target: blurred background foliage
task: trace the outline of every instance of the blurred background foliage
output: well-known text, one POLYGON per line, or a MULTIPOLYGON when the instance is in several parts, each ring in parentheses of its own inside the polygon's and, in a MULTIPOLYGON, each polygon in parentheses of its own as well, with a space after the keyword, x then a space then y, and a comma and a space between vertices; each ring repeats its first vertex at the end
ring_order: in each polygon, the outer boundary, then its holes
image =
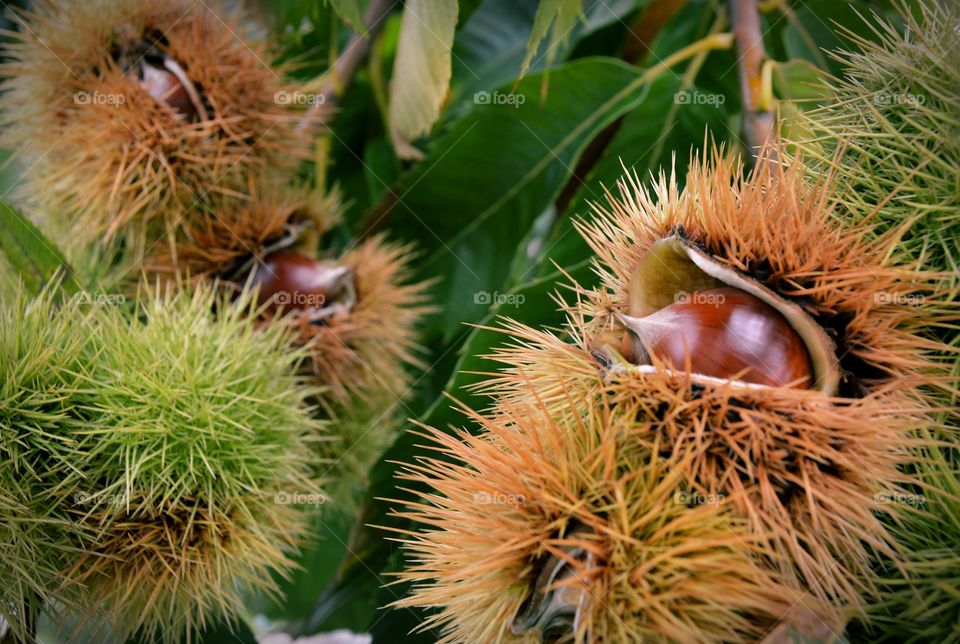
MULTIPOLYGON (((403 1, 397 0, 339 102, 330 128, 318 143, 318 156, 304 171, 328 186, 338 185, 346 202, 345 216, 333 238, 341 248, 377 233, 414 244, 419 251, 417 278, 435 280, 430 294, 436 309, 421 326, 426 370, 415 374, 412 391, 394 404, 399 415, 438 427, 465 424, 446 395, 482 408, 464 388, 493 366, 482 358, 504 336, 487 328, 503 315, 536 326, 558 326, 562 320, 554 296, 571 275, 583 285, 591 282, 590 252, 572 226, 576 218, 591 218, 591 203, 601 202, 626 167, 645 175, 675 171, 681 179, 693 155, 707 140, 721 143, 734 152, 746 152, 741 135, 742 114, 735 49, 706 48, 666 68, 662 61, 707 37, 729 31, 728 5, 717 0, 460 0, 453 39, 448 90, 444 90, 439 116, 428 134, 409 141, 423 158, 400 158, 391 135, 391 84, 418 83, 417 79, 392 76, 402 32, 403 1), (542 29, 556 18, 551 35, 542 29)), ((405 432, 372 470, 362 503, 356 508, 324 508, 316 520, 320 539, 304 548, 301 571, 285 583, 286 601, 251 598, 247 623, 221 624, 197 635, 200 642, 255 641, 251 624, 272 623, 295 637, 345 628, 383 642, 429 642, 438 639, 433 631, 410 634, 425 617, 413 610, 384 608, 405 593, 403 585, 386 585, 403 563, 397 544, 381 526, 404 530, 406 524, 390 514, 391 500, 406 498, 410 492, 396 488, 396 462, 414 462, 423 449, 416 434, 405 432)), ((897 5, 884 0, 765 0, 760 3, 764 44, 771 59, 775 106, 784 116, 811 108, 826 97, 820 78, 843 71, 829 52, 845 45, 844 31, 870 38, 873 15, 898 23, 897 5)), ((319 77, 347 46, 371 0, 249 0, 247 10, 274 43, 290 75, 305 81, 319 77)), ((0 195, 16 189, 18 178, 30 169, 6 162, 0 181, 0 195)))

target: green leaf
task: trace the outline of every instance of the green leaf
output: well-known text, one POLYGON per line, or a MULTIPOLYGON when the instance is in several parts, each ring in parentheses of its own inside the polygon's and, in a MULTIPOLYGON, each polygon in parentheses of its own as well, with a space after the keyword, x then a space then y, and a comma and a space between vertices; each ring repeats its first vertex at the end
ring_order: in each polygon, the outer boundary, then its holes
MULTIPOLYGON (((705 91, 693 85, 680 95, 681 80, 675 76, 667 75, 656 80, 641 104, 626 116, 610 144, 574 196, 546 245, 544 255, 560 265, 572 264, 590 253, 587 245, 573 227, 573 220, 578 217, 589 219, 593 216, 590 203, 605 203, 604 188, 616 192, 616 182, 624 175, 624 167, 637 171, 643 181, 662 170, 669 174, 673 166, 682 182, 692 149, 701 147, 708 132, 718 143, 728 139, 726 99, 724 95, 705 91)), ((552 262, 543 261, 542 272, 552 272, 552 262)))
POLYGON ((517 248, 511 264, 511 269, 505 285, 511 288, 529 281, 535 275, 542 259, 545 246, 548 242, 557 217, 556 207, 552 204, 535 220, 528 233, 521 241, 517 248))
POLYGON ((397 170, 397 161, 390 143, 384 137, 368 141, 363 153, 363 165, 369 198, 369 202, 375 202, 383 198, 388 188, 396 178, 397 170))
POLYGON ((837 2, 833 0, 804 0, 790 13, 785 14, 788 24, 783 33, 783 43, 787 57, 791 59, 805 59, 819 67, 838 75, 843 72, 843 64, 830 53, 835 51, 850 48, 850 41, 844 30, 875 41, 878 35, 869 26, 874 23, 873 15, 892 20, 895 25, 902 25, 902 20, 898 14, 897 6, 908 9, 911 3, 885 0, 868 3, 860 1, 837 2))
MULTIPOLYGON (((454 373, 445 388, 445 392, 468 403, 473 407, 481 406, 484 399, 473 395, 466 388, 486 378, 474 372, 491 370, 494 365, 486 356, 496 347, 509 341, 508 335, 485 327, 496 327, 498 317, 507 317, 520 321, 534 328, 549 327, 560 327, 566 319, 554 297, 557 293, 563 295, 565 285, 571 284, 571 279, 582 285, 589 286, 595 282, 595 276, 592 270, 592 256, 587 256, 577 263, 564 269, 565 274, 556 270, 543 277, 532 280, 505 292, 489 304, 485 316, 470 331, 459 357, 454 373)), ((464 415, 452 406, 448 398, 440 396, 423 416, 422 422, 435 427, 445 427, 449 425, 463 425, 464 415)), ((391 460, 403 446, 405 435, 390 451, 387 460, 391 460)), ((375 471, 372 477, 376 484, 385 482, 375 471)))
POLYGON ((80 287, 73 272, 60 250, 42 234, 40 230, 21 213, 3 201, 0 201, 0 247, 13 269, 18 272, 25 287, 36 295, 49 285, 57 282, 61 291, 68 295, 78 292, 80 287))
POLYGON ((355 519, 352 507, 323 506, 317 509, 312 516, 311 538, 300 547, 294 556, 296 567, 285 577, 272 572, 280 590, 280 599, 258 595, 247 599, 247 608, 257 614, 262 614, 271 620, 284 624, 286 633, 299 633, 305 629, 314 605, 320 600, 326 587, 336 575, 347 550, 346 542, 355 519))
POLYGON ((825 72, 805 60, 791 60, 784 62, 778 62, 774 68, 773 77, 774 88, 778 97, 782 100, 809 103, 816 100, 829 98, 832 93, 829 87, 825 82, 825 72))
POLYGON ((364 12, 362 0, 329 0, 330 4, 339 17, 358 33, 367 33, 367 28, 363 15, 364 12))
POLYGON ((785 140, 794 141, 807 140, 814 135, 809 126, 799 115, 802 111, 813 109, 827 101, 832 95, 832 91, 826 83, 826 72, 817 68, 805 60, 798 59, 785 62, 777 62, 773 69, 773 86, 779 100, 778 109, 781 115, 781 130, 785 140))
POLYGON ((459 9, 456 0, 407 0, 404 7, 399 41, 390 88, 390 104, 389 111, 391 135, 398 157, 409 159, 422 157, 422 153, 411 145, 412 140, 428 133, 438 118, 447 95, 451 76, 451 53, 459 9))
MULTIPOLYGON (((453 74, 450 105, 456 110, 462 102, 472 104, 477 92, 489 91, 514 82, 525 57, 526 47, 538 7, 537 0, 484 0, 478 10, 467 20, 461 19, 463 25, 457 34, 454 45, 453 74)), ((577 23, 569 35, 569 44, 559 44, 556 59, 564 58, 577 41, 612 24, 623 26, 624 18, 647 0, 585 0, 585 23, 577 23)), ((546 67, 546 55, 536 55, 529 65, 528 73, 539 71, 546 67)), ((538 53, 544 54, 542 46, 538 53)))
POLYGON ((483 0, 460 0, 459 5, 459 9, 461 20, 468 18, 478 9, 483 0))
POLYGON ((584 15, 583 6, 583 0, 541 0, 526 48, 526 54, 521 67, 520 77, 525 75, 541 43, 549 31, 551 36, 546 55, 546 61, 548 66, 555 60, 559 46, 566 43, 579 18, 584 15))
POLYGON ((562 65, 552 72, 550 94, 542 105, 539 100, 540 76, 534 75, 522 80, 515 93, 497 92, 449 127, 445 134, 435 140, 428 156, 393 191, 399 197, 391 212, 391 230, 415 242, 427 255, 417 268, 421 277, 443 276, 430 295, 444 313, 427 320, 427 333, 451 338, 460 331, 462 321, 475 321, 484 314, 484 297, 492 298, 506 284, 517 246, 528 233, 535 219, 550 205, 568 179, 583 149, 606 125, 641 102, 648 89, 642 70, 612 59, 590 57, 562 65))

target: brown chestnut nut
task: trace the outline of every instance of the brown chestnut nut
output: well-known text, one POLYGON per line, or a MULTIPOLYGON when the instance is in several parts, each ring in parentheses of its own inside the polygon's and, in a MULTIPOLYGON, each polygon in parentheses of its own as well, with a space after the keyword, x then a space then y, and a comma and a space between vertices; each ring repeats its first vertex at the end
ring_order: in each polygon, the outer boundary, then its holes
POLYGON ((254 266, 251 287, 259 287, 258 298, 259 304, 269 304, 267 311, 285 313, 292 310, 319 310, 338 303, 348 306, 353 295, 353 273, 350 268, 317 261, 296 252, 285 250, 278 250, 267 255, 254 266))
POLYGON ((628 347, 633 359, 642 360, 652 355, 676 370, 689 370, 693 373, 771 386, 810 387, 813 381, 813 369, 809 352, 802 338, 776 309, 754 296, 733 287, 720 287, 680 295, 675 302, 645 317, 620 316, 621 323, 629 329, 631 340, 628 347))

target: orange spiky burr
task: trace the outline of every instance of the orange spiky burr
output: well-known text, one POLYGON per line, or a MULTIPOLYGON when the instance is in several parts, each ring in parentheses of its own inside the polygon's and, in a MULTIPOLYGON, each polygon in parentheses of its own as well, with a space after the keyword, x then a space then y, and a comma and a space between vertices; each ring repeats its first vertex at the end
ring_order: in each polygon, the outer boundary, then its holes
MULTIPOLYGON (((536 330, 506 319, 500 329, 514 341, 491 355, 503 367, 476 388, 494 399, 482 423, 521 426, 517 410, 533 405, 580 437, 582 419, 604 412, 623 434, 645 446, 649 456, 637 459, 637 468, 658 460, 693 493, 720 498, 764 545, 750 559, 794 592, 815 598, 828 623, 842 626, 875 590, 868 575, 871 557, 880 552, 897 561, 897 544, 877 515, 902 510, 882 501, 905 491, 914 481, 904 470, 935 423, 936 392, 952 387, 945 347, 924 331, 957 319, 931 276, 893 258, 894 233, 876 236, 865 225, 845 226, 832 216, 829 178, 816 186, 805 182, 803 168, 764 164, 750 177, 718 153, 692 167, 683 190, 662 175, 649 192, 634 174, 620 182, 620 196, 608 195, 608 207, 594 206, 596 219, 578 226, 597 255, 601 286, 590 290, 576 286, 564 333, 536 330), (662 325, 663 312, 691 298, 703 298, 728 289, 761 301, 797 338, 810 371, 796 382, 766 383, 743 377, 748 368, 702 373, 694 368, 702 356, 682 352, 669 358, 656 350, 658 334, 676 334, 699 320, 674 316, 662 325)), ((463 499, 431 495, 415 507, 421 523, 447 527, 463 499)), ((440 597, 458 586, 434 581, 420 557, 406 578, 436 585, 431 599, 450 613, 461 607, 440 597)), ((753 369, 768 373, 779 358, 759 343, 753 369)), ((753 325, 749 319, 737 321, 737 334, 771 334, 770 324, 753 325)), ((716 340, 700 349, 722 358, 734 348, 716 340)), ((443 532, 418 535, 420 553, 434 547, 443 532)), ((579 493, 567 501, 572 508, 591 500, 579 493)), ((490 601, 484 588, 473 588, 471 598, 490 601)), ((543 429, 536 440, 546 442, 555 432, 543 429)), ((425 591, 416 591, 411 601, 424 603, 425 591)), ((683 619, 668 610, 664 619, 683 619)), ((497 615, 485 614, 494 629, 497 615)), ((716 299, 719 308, 733 303, 716 299)))
POLYGON ((822 609, 782 582, 763 563, 763 539, 732 506, 685 488, 683 470, 651 451, 629 417, 616 412, 613 402, 600 393, 595 403, 582 411, 574 395, 565 399, 570 415, 539 404, 504 406, 501 417, 467 412, 480 431, 451 434, 427 427, 423 435, 433 443, 437 455, 406 466, 400 478, 428 489, 419 500, 409 502, 396 515, 412 520, 418 528, 401 534, 411 562, 400 578, 413 584, 411 594, 395 605, 437 608, 422 628, 441 627, 444 642, 623 641, 741 641, 758 639, 779 620, 790 621, 791 605, 800 605, 794 615, 822 609))
POLYGON ((24 189, 68 242, 116 241, 136 263, 146 257, 156 240, 172 240, 181 227, 201 216, 212 196, 243 191, 251 175, 267 171, 288 178, 308 151, 311 137, 295 133, 300 110, 297 101, 281 100, 293 95, 269 62, 273 56, 236 10, 216 3, 122 1, 71 3, 60 0, 45 0, 14 16, 19 28, 6 50, 10 60, 2 66, 4 96, 0 116, 4 124, 4 145, 12 148, 32 167, 24 189))

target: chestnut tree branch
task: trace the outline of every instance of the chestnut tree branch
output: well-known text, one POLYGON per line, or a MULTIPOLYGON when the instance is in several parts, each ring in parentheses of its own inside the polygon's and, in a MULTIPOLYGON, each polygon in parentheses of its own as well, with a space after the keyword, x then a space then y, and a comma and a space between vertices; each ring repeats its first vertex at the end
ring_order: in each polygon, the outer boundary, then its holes
POLYGON ((771 106, 769 83, 764 82, 764 66, 766 62, 766 54, 762 38, 758 0, 730 0, 730 14, 738 58, 737 64, 741 89, 744 139, 754 160, 765 143, 773 141, 775 121, 771 106))
POLYGON ((660 31, 679 10, 685 5, 687 0, 654 0, 636 18, 631 25, 627 35, 627 39, 621 55, 621 59, 632 64, 640 63, 648 52, 653 42, 660 31))
POLYGON ((325 73, 322 87, 318 94, 318 98, 306 112, 298 125, 298 132, 306 131, 317 122, 326 107, 333 104, 341 96, 370 50, 371 44, 385 24, 387 16, 399 0, 371 0, 364 17, 364 21, 367 26, 367 32, 355 34, 349 41, 342 53, 336 60, 330 69, 325 73))

